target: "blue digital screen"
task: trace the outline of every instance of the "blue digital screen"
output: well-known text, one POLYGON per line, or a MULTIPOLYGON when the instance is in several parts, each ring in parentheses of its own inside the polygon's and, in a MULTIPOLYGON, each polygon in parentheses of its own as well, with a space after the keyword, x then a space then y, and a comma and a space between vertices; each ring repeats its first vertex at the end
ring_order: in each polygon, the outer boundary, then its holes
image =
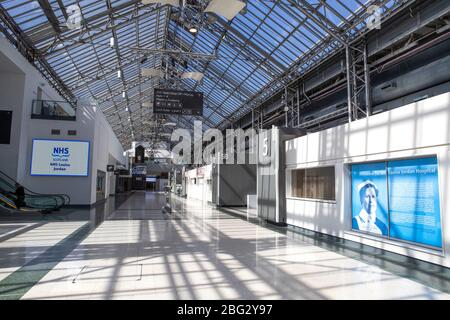
POLYGON ((392 161, 388 163, 388 170, 390 217, 390 237, 415 242, 436 247, 442 247, 442 240, 440 212, 438 173, 437 157, 410 160, 392 161))
POLYGON ((352 165, 352 229, 362 231, 373 234, 388 236, 388 203, 386 167, 385 162, 380 163, 360 164, 352 165))
POLYGON ((90 141, 88 141, 42 139, 33 139, 30 167, 30 175, 35 176, 70 176, 85 177, 89 175, 90 147, 90 141))

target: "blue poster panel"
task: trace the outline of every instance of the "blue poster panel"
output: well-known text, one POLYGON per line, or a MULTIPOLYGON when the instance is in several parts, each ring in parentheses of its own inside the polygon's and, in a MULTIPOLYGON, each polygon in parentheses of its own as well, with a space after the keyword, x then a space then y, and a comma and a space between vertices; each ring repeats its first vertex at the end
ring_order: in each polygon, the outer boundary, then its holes
POLYGON ((390 220, 390 237, 423 244, 435 247, 442 247, 439 193, 437 157, 427 158, 394 161, 388 162, 388 168, 390 220))
POLYGON ((352 229, 379 235, 388 236, 388 202, 387 187, 386 162, 380 163, 358 164, 352 165, 352 229))

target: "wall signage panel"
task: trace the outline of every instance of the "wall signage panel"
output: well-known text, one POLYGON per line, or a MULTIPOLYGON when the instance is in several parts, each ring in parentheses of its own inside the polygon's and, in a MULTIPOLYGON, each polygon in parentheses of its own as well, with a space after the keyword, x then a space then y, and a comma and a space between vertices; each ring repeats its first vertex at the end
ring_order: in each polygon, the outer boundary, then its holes
POLYGON ((158 114, 167 114, 188 115, 192 115, 203 116, 203 93, 199 92, 188 91, 184 91, 168 89, 160 89, 154 88, 154 96, 153 113, 158 114))
POLYGON ((420 243, 431 246, 438 247, 442 246, 441 232, 440 209, 437 158, 426 158, 421 159, 394 161, 388 163, 389 189, 390 219, 390 236, 398 239, 420 243))
POLYGON ((51 140, 33 139, 30 175, 47 176, 89 176, 90 141, 51 140))
POLYGON ((385 236, 393 239, 397 239, 434 247, 441 248, 442 244, 437 157, 430 157, 395 161, 352 165, 352 229, 385 236))
POLYGON ((386 164, 384 163, 360 164, 352 166, 352 227, 353 229, 375 234, 388 236, 388 199, 386 181, 386 164))

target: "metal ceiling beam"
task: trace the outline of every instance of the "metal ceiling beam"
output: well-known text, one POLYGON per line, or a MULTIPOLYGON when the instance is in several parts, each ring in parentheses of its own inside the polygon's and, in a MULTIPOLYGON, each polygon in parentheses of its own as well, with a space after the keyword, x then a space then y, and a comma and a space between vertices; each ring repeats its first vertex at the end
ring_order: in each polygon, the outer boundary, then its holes
MULTIPOLYGON (((238 113, 238 117, 241 118, 248 114, 253 109, 255 109, 276 94, 285 89, 280 84, 284 82, 293 82, 298 80, 302 75, 297 75, 295 80, 290 78, 289 73, 285 73, 278 78, 272 81, 263 88, 255 95, 242 105, 238 113)), ((312 49, 306 53, 304 57, 295 62, 289 69, 294 70, 302 64, 309 64, 309 67, 302 68, 303 75, 314 66, 318 65, 324 58, 331 54, 324 51, 327 47, 323 41, 322 43, 318 44, 315 49, 312 49), (320 59, 315 59, 315 57, 320 57, 320 59)), ((310 14, 306 8, 312 9, 308 2, 303 8, 300 3, 304 4, 306 1, 300 1, 288 0, 292 5, 302 11, 307 17, 311 17, 311 20, 322 25, 325 31, 329 31, 329 35, 343 46, 341 50, 347 45, 347 40, 346 36, 341 39, 341 35, 338 35, 333 32, 322 22, 310 14)), ((378 5, 383 5, 389 0, 381 0, 378 5)), ((225 126, 223 122, 218 127, 224 130, 225 126)), ((365 33, 361 33, 357 38, 363 37, 365 33)), ((341 51, 335 51, 334 54, 341 54, 341 51)), ((358 20, 362 20, 365 18, 357 16, 358 20)), ((317 12, 317 10, 312 7, 313 11, 317 12)), ((356 41, 354 38, 352 42, 356 41)), ((292 8, 290 9, 293 13, 292 8)))
POLYGON ((285 66, 271 56, 266 51, 262 49, 251 41, 251 40, 247 38, 243 35, 237 30, 233 27, 224 21, 222 18, 215 14, 213 14, 217 19, 217 23, 222 27, 231 33, 235 35, 242 41, 247 45, 256 51, 262 56, 273 64, 283 72, 287 70, 286 69, 285 66))
MULTIPOLYGON (((226 74, 227 73, 220 75, 221 71, 216 69, 214 66, 207 62, 206 61, 206 65, 202 72, 205 76, 209 76, 215 81, 219 81, 223 80, 229 87, 231 89, 240 93, 248 98, 253 94, 243 88, 241 88, 241 84, 237 83, 226 74)), ((189 47, 188 44, 183 41, 179 38, 175 38, 175 35, 170 33, 172 41, 175 41, 175 45, 179 45, 184 50, 188 50, 189 47)), ((195 90, 199 83, 198 81, 193 90, 195 90)))
POLYGON ((67 21, 68 17, 66 10, 66 9, 62 0, 56 0, 63 15, 66 21, 67 21))
MULTIPOLYGON (((49 82, 52 87, 65 99, 70 102, 75 106, 75 97, 71 91, 66 87, 64 83, 59 77, 48 63, 45 58, 39 55, 37 49, 29 38, 16 23, 0 3, 0 19, 14 36, 16 40, 14 44, 26 59, 40 70, 42 74, 49 82)), ((7 34, 8 38, 10 39, 11 35, 7 34)), ((7 31, 2 28, 3 32, 7 31)))
POLYGON ((60 34, 62 31, 60 27, 59 22, 48 0, 38 0, 38 2, 40 6, 52 27, 57 34, 60 34))
MULTIPOLYGON (((223 105, 215 102, 210 104, 215 107, 211 108, 212 112, 207 118, 203 118, 210 122, 211 122, 210 118, 214 113, 220 117, 231 124, 230 115, 222 113, 220 107, 223 105)), ((189 46, 181 40, 176 38, 174 34, 168 34, 172 36, 172 41, 174 45, 182 48, 188 50, 189 46)), ((226 76, 226 72, 221 72, 222 76, 217 77, 213 76, 212 78, 216 83, 216 84, 220 83, 224 79, 228 79, 227 81, 231 82, 230 78, 226 76)), ((236 84, 233 86, 234 90, 229 92, 228 97, 232 96, 236 91, 241 93, 239 88, 241 84, 237 85, 236 84)), ((261 64, 266 62, 266 60, 262 60, 259 65, 253 61, 255 59, 250 60, 257 67, 261 67, 261 64)), ((204 75, 208 75, 211 79, 210 73, 206 71, 204 75)), ((212 68, 208 62, 208 68, 205 67, 205 70, 212 68)), ((240 54, 242 54, 245 47, 242 47, 240 54)), ((248 94, 243 94, 248 97, 248 94)), ((213 125, 214 128, 217 125, 213 125)), ((224 40, 222 37, 220 39, 224 40)), ((241 100, 243 99, 235 98, 241 100)), ((223 32, 227 32, 226 30, 223 32)), ((195 87, 196 88, 197 84, 195 87)))
MULTIPOLYGON (((274 92, 270 95, 264 95, 264 92, 270 88, 269 86, 260 92, 259 96, 264 96, 266 100, 262 100, 256 108, 256 104, 252 104, 252 100, 261 100, 256 96, 246 104, 249 105, 253 105, 251 109, 247 109, 247 112, 242 114, 239 121, 243 118, 249 116, 251 111, 256 110, 261 105, 278 94, 281 94, 281 90, 274 92)), ((385 24, 387 19, 393 19, 411 5, 416 0, 412 0, 407 3, 400 4, 388 10, 384 18, 385 24)), ((307 72, 312 71, 316 72, 314 68, 319 65, 335 56, 343 54, 344 47, 341 50, 333 52, 331 56, 325 60, 321 59, 316 63, 312 64, 311 67, 306 69, 307 72)), ((362 32, 354 36, 351 40, 351 46, 358 42, 369 33, 375 31, 365 28, 362 32)), ((367 13, 365 11, 361 11, 359 15, 354 18, 358 21, 363 21, 367 17, 367 13)), ((299 81, 306 75, 309 73, 305 73, 291 81, 290 85, 292 85, 299 81)), ((374 1, 380 6, 385 6, 390 0, 382 0, 380 1, 374 1)), ((383 46, 377 42, 377 48, 383 46)), ((272 85, 270 86, 275 86, 276 80, 272 85)), ((371 6, 371 3, 366 4, 371 6)), ((221 128, 225 128, 222 125, 221 128)))
MULTIPOLYGON (((118 66, 114 68, 102 67, 104 70, 103 77, 98 76, 96 75, 88 76, 84 75, 82 79, 81 77, 80 79, 85 80, 80 82, 79 83, 77 79, 77 85, 70 86, 71 90, 75 91, 86 86, 96 82, 97 81, 102 81, 107 77, 117 73, 119 70, 124 69, 124 70, 131 66, 137 62, 139 63, 139 58, 135 58, 137 59, 130 60, 120 66, 118 66)), ((68 79, 67 82, 72 81, 72 79, 68 79)), ((157 67, 159 66, 154 66, 157 67)))
MULTIPOLYGON (((125 81, 123 69, 122 65, 122 61, 121 54, 119 48, 119 43, 116 31, 113 27, 112 29, 112 34, 115 42, 114 45, 114 49, 116 54, 117 60, 117 64, 119 68, 120 73, 120 77, 123 87, 124 93, 128 90, 126 81, 125 81)), ((110 0, 106 0, 106 4, 108 9, 108 15, 110 20, 109 22, 114 28, 115 22, 115 20, 113 14, 113 8, 110 0)), ((128 106, 129 105, 128 94, 125 94, 126 105, 128 106)), ((132 134, 134 131, 134 127, 132 121, 130 124, 132 134)), ((131 118, 131 114, 130 109, 128 109, 129 113, 129 117, 131 118)))
POLYGON ((319 11, 306 1, 304 0, 288 0, 288 2, 292 4, 296 7, 306 16, 312 21, 320 27, 344 46, 346 46, 349 40, 346 35, 345 36, 334 23, 326 17, 319 11))
POLYGON ((169 55, 185 57, 188 57, 194 59, 206 60, 207 61, 219 59, 217 55, 212 55, 200 53, 192 52, 188 52, 173 50, 163 49, 147 48, 131 47, 130 49, 138 52, 159 53, 157 54, 169 55))
MULTIPOLYGON (((61 51, 86 44, 90 44, 91 43, 89 38, 80 38, 89 31, 92 31, 91 39, 95 39, 107 33, 111 32, 111 30, 121 28, 135 22, 136 19, 142 19, 154 15, 159 15, 161 10, 166 8, 162 6, 143 13, 139 15, 135 15, 135 11, 131 10, 127 12, 115 15, 115 20, 124 20, 112 26, 112 25, 104 21, 94 25, 89 25, 89 23, 97 19, 106 18, 111 10, 107 10, 102 13, 86 19, 83 22, 85 26, 82 33, 78 32, 71 32, 70 35, 66 35, 62 34, 52 45, 41 51, 41 54, 45 56, 50 56, 61 51), (63 44, 65 47, 58 48, 58 44, 63 44), (72 42, 69 44, 65 43, 67 42, 72 42)), ((114 10, 120 10, 119 7, 122 8, 130 7, 139 1, 131 1, 128 3, 114 7, 114 10)), ((141 8, 149 7, 147 5, 141 8)))

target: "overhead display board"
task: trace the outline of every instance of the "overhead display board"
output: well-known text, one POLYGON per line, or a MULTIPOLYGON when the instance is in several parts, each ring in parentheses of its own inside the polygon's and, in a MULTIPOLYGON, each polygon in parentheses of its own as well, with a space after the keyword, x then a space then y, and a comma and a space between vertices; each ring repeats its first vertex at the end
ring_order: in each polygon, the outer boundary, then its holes
POLYGON ((437 248, 442 248, 442 230, 440 212, 438 165, 436 157, 410 159, 352 165, 352 229, 385 236, 391 238, 437 248))
POLYGON ((135 163, 138 164, 143 164, 145 161, 145 148, 142 146, 140 145, 135 148, 135 163))
POLYGON ((34 139, 32 147, 31 167, 30 172, 31 175, 46 176, 89 176, 89 171, 90 143, 86 141, 56 140, 48 140, 34 139))
POLYGON ((199 92, 188 91, 184 91, 168 89, 160 89, 154 88, 154 96, 153 113, 158 114, 192 115, 197 116, 203 116, 203 93, 199 92))

